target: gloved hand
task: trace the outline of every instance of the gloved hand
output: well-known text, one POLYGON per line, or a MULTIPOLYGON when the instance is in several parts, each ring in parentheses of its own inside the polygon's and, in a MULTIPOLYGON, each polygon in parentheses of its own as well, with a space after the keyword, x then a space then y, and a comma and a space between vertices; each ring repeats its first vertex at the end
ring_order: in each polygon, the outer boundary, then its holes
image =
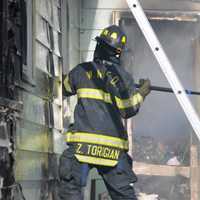
POLYGON ((151 89, 150 88, 151 84, 149 79, 141 79, 140 78, 139 83, 140 86, 138 90, 139 92, 143 97, 144 98, 150 93, 151 89))

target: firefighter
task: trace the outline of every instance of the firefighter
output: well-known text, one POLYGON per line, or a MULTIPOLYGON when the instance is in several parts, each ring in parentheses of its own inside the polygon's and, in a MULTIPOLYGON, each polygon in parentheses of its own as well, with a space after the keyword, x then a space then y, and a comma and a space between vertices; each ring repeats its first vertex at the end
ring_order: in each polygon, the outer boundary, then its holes
POLYGON ((87 176, 90 169, 95 167, 102 177, 110 195, 113 200, 136 200, 137 198, 134 191, 133 184, 138 179, 132 170, 132 158, 127 154, 128 148, 128 139, 127 132, 123 124, 122 118, 127 119, 137 114, 141 105, 145 98, 150 92, 150 83, 149 79, 140 81, 141 86, 137 89, 132 78, 120 64, 120 60, 121 54, 125 47, 127 38, 123 31, 115 24, 104 29, 100 35, 96 37, 97 44, 95 49, 93 61, 80 64, 70 71, 68 75, 64 77, 64 96, 68 96, 77 95, 78 101, 75 108, 74 115, 74 123, 69 129, 66 134, 66 140, 68 147, 63 153, 60 158, 59 171, 60 180, 59 193, 61 200, 83 200, 82 189, 86 184, 87 176))

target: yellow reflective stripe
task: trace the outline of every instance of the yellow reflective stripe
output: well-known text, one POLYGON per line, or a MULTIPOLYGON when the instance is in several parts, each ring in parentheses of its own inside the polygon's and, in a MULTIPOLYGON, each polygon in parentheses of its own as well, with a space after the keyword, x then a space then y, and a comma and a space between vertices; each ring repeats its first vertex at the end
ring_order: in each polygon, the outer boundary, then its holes
POLYGON ((91 164, 101 165, 106 166, 114 166, 116 165, 118 161, 114 160, 105 159, 101 158, 93 157, 82 155, 75 154, 76 158, 81 162, 85 162, 91 164))
POLYGON ((112 103, 111 96, 109 93, 105 93, 103 90, 88 88, 80 88, 82 89, 78 89, 77 92, 78 98, 89 98, 94 99, 101 100, 107 103, 112 103))
POLYGON ((142 102, 143 100, 143 98, 140 93, 138 93, 134 95, 128 99, 121 99, 117 97, 115 97, 117 107, 120 109, 124 109, 135 106, 142 102))
POLYGON ((97 134, 82 132, 74 132, 76 133, 67 132, 66 135, 66 142, 75 142, 90 143, 92 144, 103 145, 117 148, 124 149, 128 149, 128 140, 118 138, 110 136, 108 136, 97 134))
MULTIPOLYGON (((85 88, 81 88, 80 90, 79 88, 77 92, 78 98, 88 98, 92 99, 101 100, 107 103, 113 104, 112 103, 111 95, 108 93, 104 92, 104 91, 99 89, 85 88)), ((143 101, 143 98, 140 93, 137 93, 131 97, 127 99, 122 99, 115 96, 116 104, 119 109, 123 109, 135 106, 143 101)))
POLYGON ((66 91, 71 92, 72 92, 72 91, 69 81, 69 77, 67 75, 66 78, 65 78, 63 83, 66 90, 66 91))

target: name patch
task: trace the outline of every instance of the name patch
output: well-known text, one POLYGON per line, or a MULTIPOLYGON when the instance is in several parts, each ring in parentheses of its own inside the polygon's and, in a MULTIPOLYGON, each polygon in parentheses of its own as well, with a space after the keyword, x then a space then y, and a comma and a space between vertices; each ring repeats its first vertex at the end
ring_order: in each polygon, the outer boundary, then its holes
POLYGON ((115 160, 118 160, 120 154, 120 150, 114 148, 98 145, 89 144, 77 143, 76 148, 76 153, 78 154, 90 156, 109 159, 115 160))

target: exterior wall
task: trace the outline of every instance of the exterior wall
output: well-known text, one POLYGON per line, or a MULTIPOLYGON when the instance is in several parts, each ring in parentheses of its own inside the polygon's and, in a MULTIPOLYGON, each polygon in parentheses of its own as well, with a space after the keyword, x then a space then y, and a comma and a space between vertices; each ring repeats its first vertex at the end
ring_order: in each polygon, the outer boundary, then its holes
POLYGON ((37 200, 44 198, 46 196, 50 196, 56 193, 57 166, 59 155, 62 151, 64 147, 64 140, 61 133, 62 129, 62 56, 61 43, 62 35, 61 10, 61 5, 59 1, 50 1, 39 0, 35 1, 26 1, 33 7, 27 11, 32 12, 33 20, 33 26, 28 29, 29 40, 33 41, 31 46, 33 53, 26 58, 31 61, 27 67, 28 70, 32 68, 32 84, 27 84, 23 83, 23 90, 20 90, 20 96, 23 103, 23 110, 20 122, 17 126, 17 141, 16 164, 16 179, 21 183, 26 199, 37 200))
MULTIPOLYGON (((28 200, 51 199, 57 194, 56 187, 56 181, 58 177, 58 159, 64 148, 66 147, 62 133, 63 127, 63 116, 65 117, 64 126, 67 127, 69 123, 71 115, 68 111, 70 106, 73 107, 73 103, 71 104, 67 101, 62 102, 62 74, 66 74, 69 70, 79 63, 80 59, 79 48, 80 28, 80 0, 74 0, 64 1, 56 0, 37 0, 35 1, 27 0, 29 7, 28 12, 32 12, 33 27, 29 20, 28 29, 29 47, 33 52, 29 52, 28 59, 27 74, 30 76, 29 83, 22 83, 22 89, 19 89, 20 99, 23 103, 23 110, 20 121, 17 125, 17 147, 15 171, 17 180, 21 183, 24 195, 28 200)), ((29 18, 32 16, 28 13, 29 18)))

